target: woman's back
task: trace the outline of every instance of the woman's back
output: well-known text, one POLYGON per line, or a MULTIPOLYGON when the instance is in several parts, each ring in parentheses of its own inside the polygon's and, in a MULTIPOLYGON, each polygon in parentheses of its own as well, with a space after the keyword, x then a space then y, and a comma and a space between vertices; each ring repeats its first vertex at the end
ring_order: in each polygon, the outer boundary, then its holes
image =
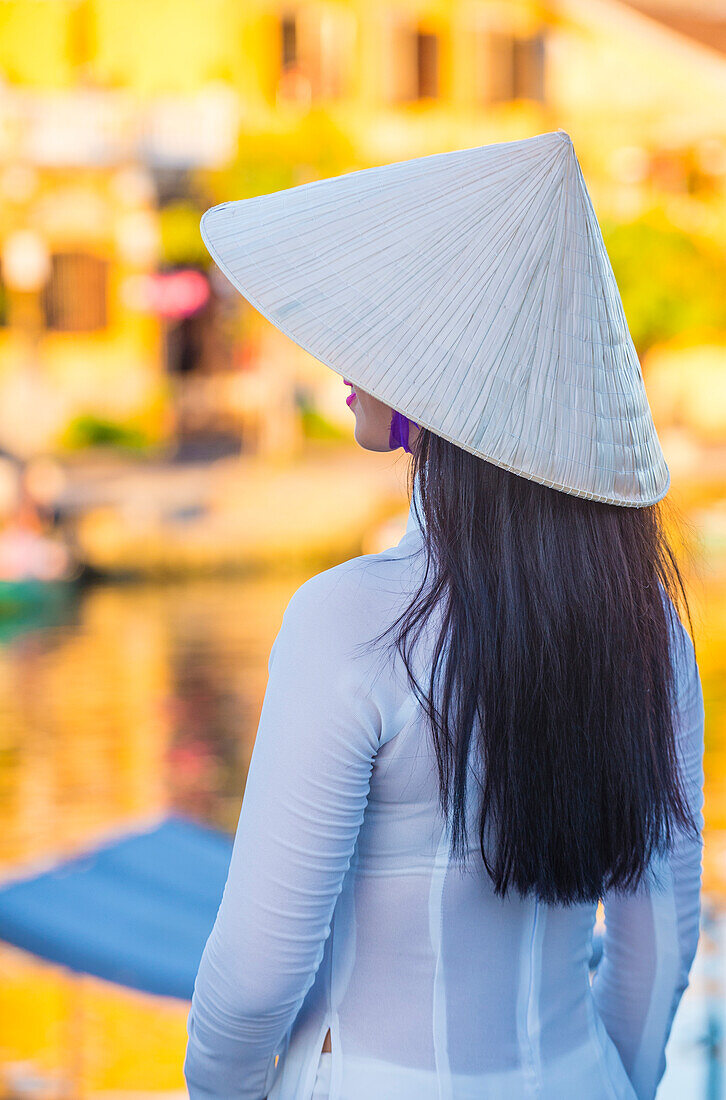
MULTIPOLYGON (((222 904, 200 966, 191 1012, 185 1072, 192 1099, 299 1100, 329 1096, 344 1100, 450 1100, 504 1098, 642 1100, 653 1095, 663 1072, 665 1043, 698 941, 701 840, 679 834, 672 857, 660 862, 658 883, 645 884, 636 894, 605 897, 607 936, 605 952, 592 988, 589 973, 595 905, 551 906, 511 892, 505 900, 495 894, 479 850, 477 803, 481 770, 472 748, 468 796, 469 852, 465 861, 450 860, 450 834, 440 810, 438 775, 429 729, 400 662, 361 646, 403 610, 420 578, 423 538, 412 510, 405 537, 391 550, 354 559, 310 579, 291 599, 270 657, 270 674, 222 904), (320 1054, 329 1029, 332 1053, 320 1054)), ((702 806, 703 703, 692 644, 678 622, 678 744, 689 802, 698 817, 702 806)))

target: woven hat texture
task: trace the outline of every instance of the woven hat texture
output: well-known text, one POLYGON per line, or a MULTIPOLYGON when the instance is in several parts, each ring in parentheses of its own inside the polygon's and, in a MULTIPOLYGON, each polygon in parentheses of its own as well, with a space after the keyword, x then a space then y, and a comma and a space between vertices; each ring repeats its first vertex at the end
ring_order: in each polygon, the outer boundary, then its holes
POLYGON ((651 415, 640 366, 600 228, 569 134, 559 130, 523 139, 427 156, 361 170, 249 199, 222 203, 203 214, 200 232, 214 260, 242 295, 281 331, 329 367, 418 424, 497 466, 561 491, 617 505, 643 507, 664 497, 671 481, 651 415))

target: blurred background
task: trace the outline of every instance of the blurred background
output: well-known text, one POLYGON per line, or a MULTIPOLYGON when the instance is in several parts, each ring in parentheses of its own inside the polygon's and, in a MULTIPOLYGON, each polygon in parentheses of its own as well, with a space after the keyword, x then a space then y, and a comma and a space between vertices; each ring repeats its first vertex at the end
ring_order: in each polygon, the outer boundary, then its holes
POLYGON ((660 1097, 720 1098, 724 1092, 722 1032, 726 1006, 726 389, 726 0, 438 0, 302 0, 0 0, 0 1099, 181 1097, 190 981, 217 908, 266 681, 268 653, 288 599, 305 578, 345 558, 396 544, 407 522, 405 454, 364 452, 355 445, 343 381, 268 325, 210 265, 197 228, 207 206, 390 161, 565 129, 571 135, 605 236, 673 482, 669 500, 687 535, 677 546, 690 588, 707 713, 704 927, 691 984, 676 1018, 660 1097), (192 867, 208 895, 181 899, 192 867), (159 963, 158 936, 169 947, 165 970, 159 963))

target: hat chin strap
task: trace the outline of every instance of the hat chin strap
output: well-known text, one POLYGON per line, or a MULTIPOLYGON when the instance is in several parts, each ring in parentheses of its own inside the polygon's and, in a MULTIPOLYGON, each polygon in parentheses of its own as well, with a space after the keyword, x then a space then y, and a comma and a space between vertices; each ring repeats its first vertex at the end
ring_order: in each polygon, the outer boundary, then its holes
POLYGON ((401 446, 407 453, 412 454, 409 445, 409 428, 412 423, 416 427, 420 426, 394 409, 391 419, 389 435, 389 449, 396 449, 401 446))

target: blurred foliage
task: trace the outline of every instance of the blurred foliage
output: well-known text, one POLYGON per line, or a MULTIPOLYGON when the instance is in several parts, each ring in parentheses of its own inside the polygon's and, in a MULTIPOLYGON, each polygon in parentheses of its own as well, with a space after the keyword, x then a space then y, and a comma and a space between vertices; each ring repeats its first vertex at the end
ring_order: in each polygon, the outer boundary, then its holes
POLYGON ((293 128, 275 133, 244 134, 241 139, 238 154, 234 162, 224 170, 202 174, 201 181, 216 202, 247 198, 289 188, 313 180, 337 175, 360 167, 354 146, 348 137, 323 108, 315 108, 308 111, 293 128))
POLYGON ((642 357, 652 345, 682 334, 726 330, 726 298, 722 290, 726 284, 726 259, 711 243, 674 226, 663 211, 656 210, 635 221, 623 224, 602 219, 603 235, 623 301, 627 320, 638 354, 642 357))
POLYGON ((204 266, 210 264, 210 257, 200 235, 199 224, 203 211, 189 201, 179 200, 161 208, 159 212, 159 222, 161 241, 161 256, 163 264, 171 266, 178 265, 198 265, 204 266))
POLYGON ((122 422, 99 417, 92 414, 83 414, 70 421, 60 440, 61 445, 68 450, 75 450, 87 447, 105 446, 136 451, 143 450, 149 447, 152 441, 149 435, 135 424, 122 422))
POLYGON ((306 439, 337 442, 350 439, 350 433, 331 421, 312 404, 305 401, 298 401, 298 405, 303 435, 306 439))

